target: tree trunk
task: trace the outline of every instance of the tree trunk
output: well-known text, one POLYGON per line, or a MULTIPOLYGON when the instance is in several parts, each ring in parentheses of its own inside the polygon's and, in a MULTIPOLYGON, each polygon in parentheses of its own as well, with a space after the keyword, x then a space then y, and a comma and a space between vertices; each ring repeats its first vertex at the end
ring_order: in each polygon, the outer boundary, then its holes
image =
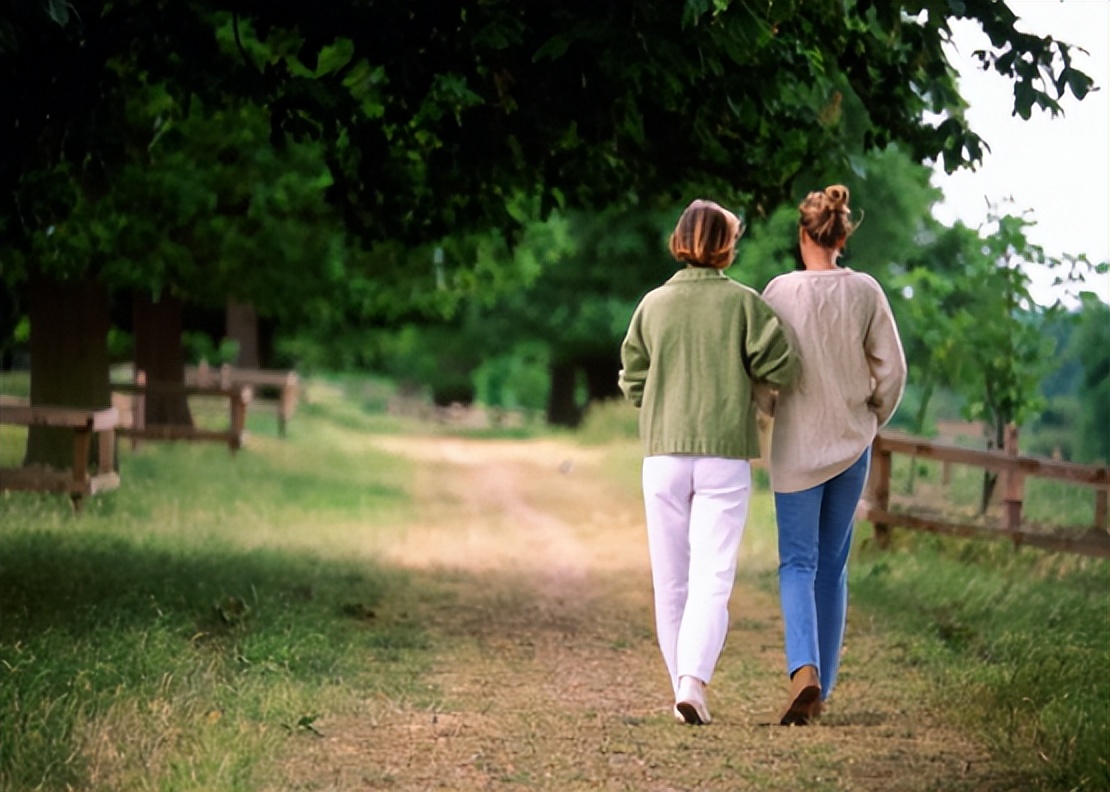
POLYGON ((15 332, 24 310, 26 298, 21 299, 22 291, 18 294, 15 288, 0 281, 0 370, 11 370, 14 360, 15 332))
POLYGON ((589 402, 613 399, 622 397, 618 382, 618 378, 621 362, 618 354, 605 354, 583 357, 576 362, 585 373, 588 398, 589 402))
MULTIPOLYGON (((110 324, 108 292, 100 283, 90 278, 60 282, 38 274, 32 276, 30 284, 30 336, 31 370, 30 397, 32 405, 76 407, 98 409, 111 406, 107 336, 110 324)), ((74 450, 73 434, 70 430, 32 426, 29 430, 24 465, 40 464, 60 469, 72 467, 74 450)))
POLYGON ((573 361, 552 361, 550 365, 550 390, 548 398, 547 420, 550 425, 572 428, 577 426, 581 417, 576 401, 576 380, 577 368, 573 361))
MULTIPOLYGON (((178 298, 163 295, 160 300, 154 301, 146 293, 137 293, 133 303, 135 368, 145 372, 148 383, 184 383, 184 354, 182 346, 182 304, 178 298)), ((193 426, 193 421, 185 393, 147 393, 145 405, 146 424, 193 426)))
MULTIPOLYGON (((924 384, 921 396, 921 401, 914 420, 914 433, 918 436, 922 436, 928 409, 934 390, 934 385, 931 380, 924 384)), ((915 455, 911 459, 911 464, 905 490, 906 494, 913 494, 915 488, 917 468, 915 455)))
POLYGON ((258 321, 258 363, 260 368, 275 368, 274 338, 275 334, 275 325, 273 320, 265 317, 260 317, 258 321))
POLYGON ((226 308, 226 336, 239 344, 237 358, 232 361, 233 365, 244 368, 260 368, 259 321, 253 305, 229 299, 226 308))
MULTIPOLYGON (((980 507, 980 515, 985 514, 990 505, 998 480, 998 471, 984 470, 980 507)), ((1002 449, 1004 445, 1004 433, 1007 420, 1000 417, 995 416, 993 422, 987 423, 987 430, 992 433, 994 437, 988 436, 987 446, 989 450, 1002 449)))

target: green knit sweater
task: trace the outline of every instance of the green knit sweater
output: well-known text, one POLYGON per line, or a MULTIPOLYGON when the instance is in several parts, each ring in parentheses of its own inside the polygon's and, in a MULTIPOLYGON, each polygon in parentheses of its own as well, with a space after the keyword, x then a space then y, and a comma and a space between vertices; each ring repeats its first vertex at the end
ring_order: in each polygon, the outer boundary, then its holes
POLYGON ((626 397, 641 409, 639 424, 645 455, 679 454, 748 459, 760 456, 755 407, 751 395, 752 381, 763 381, 776 388, 792 384, 798 369, 796 356, 777 316, 755 291, 732 280, 718 270, 692 267, 678 272, 665 283, 647 294, 636 308, 621 349, 622 365, 618 382, 626 397))

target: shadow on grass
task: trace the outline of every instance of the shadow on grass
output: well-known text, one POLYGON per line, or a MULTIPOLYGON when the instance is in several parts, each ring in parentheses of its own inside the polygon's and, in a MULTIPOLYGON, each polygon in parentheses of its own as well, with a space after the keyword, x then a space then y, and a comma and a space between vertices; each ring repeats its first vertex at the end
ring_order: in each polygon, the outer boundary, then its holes
POLYGON ((191 635, 213 626, 213 620, 232 626, 251 620, 263 625, 276 618, 303 616, 340 618, 352 603, 374 608, 389 588, 407 585, 402 574, 361 561, 326 560, 288 550, 214 548, 180 550, 164 549, 114 536, 86 532, 69 534, 62 530, 0 535, 0 612, 4 612, 0 633, 5 643, 30 639, 49 631, 64 631, 76 637, 110 628, 117 631, 173 624, 191 635))
MULTIPOLYGON (((329 688, 370 692, 383 685, 400 688, 419 675, 429 643, 424 629, 391 602, 406 596, 411 584, 403 573, 359 561, 329 560, 287 550, 244 550, 226 547, 172 550, 90 531, 68 533, 63 529, 0 533, 0 734, 20 736, 0 752, 0 789, 89 788, 97 742, 124 732, 165 729, 166 756, 185 757, 173 736, 240 738, 245 731, 255 735, 309 717, 329 688), (172 707, 173 720, 166 725, 153 716, 162 707, 172 707)), ((259 750, 258 739, 235 747, 246 757, 259 750)))

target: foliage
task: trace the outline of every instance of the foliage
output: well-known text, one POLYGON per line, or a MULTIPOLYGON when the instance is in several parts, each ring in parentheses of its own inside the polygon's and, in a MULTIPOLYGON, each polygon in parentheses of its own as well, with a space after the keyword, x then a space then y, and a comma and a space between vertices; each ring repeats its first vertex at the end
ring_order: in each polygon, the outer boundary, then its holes
POLYGON ((1042 455, 1060 453, 1064 458, 1087 462, 1106 461, 1110 456, 1110 351, 1110 309, 1094 293, 1081 293, 1078 305, 1045 324, 1044 331, 1054 339, 1058 352, 1056 369, 1041 383, 1041 391, 1048 403, 1038 416, 1031 433, 1023 433, 1023 443, 1028 438, 1027 452, 1042 455))
POLYGON ((1104 462, 1110 460, 1110 307, 1092 294, 1086 294, 1083 300, 1077 328, 1067 351, 1070 357, 1078 361, 1082 369, 1082 378, 1078 393, 1080 404, 1077 438, 1077 459, 1091 461, 1100 460, 1104 462))
POLYGON ((591 403, 586 410, 583 421, 576 431, 576 437, 582 442, 588 444, 601 444, 610 443, 616 440, 637 439, 639 435, 639 411, 626 401, 611 400, 591 403))
POLYGON ((981 246, 968 257, 957 287, 970 300, 952 318, 951 330, 959 362, 955 386, 967 396, 966 410, 968 419, 985 418, 993 428, 997 447, 1001 447, 1003 428, 1010 423, 1021 424, 1041 406, 1037 385, 1053 365, 1051 341, 1042 334, 1037 320, 1047 312, 1058 310, 1058 306, 1046 308, 1037 304, 1029 291, 1030 278, 1024 265, 1049 263, 1042 249, 1028 242, 1024 234, 1030 220, 1020 216, 1004 215, 989 219, 993 226, 981 239, 981 246))
POLYGON ((636 302, 644 292, 667 279, 677 266, 665 249, 665 241, 680 209, 643 206, 632 209, 608 209, 592 213, 575 212, 549 220, 543 227, 551 231, 522 239, 515 252, 518 256, 543 258, 536 280, 526 288, 512 291, 471 315, 472 325, 482 325, 482 333, 496 344, 498 339, 531 339, 547 343, 553 357, 564 359, 608 353, 618 345, 636 302))
POLYGON ((231 339, 225 337, 217 344, 213 344, 211 339, 206 333, 191 332, 185 331, 182 335, 182 345, 186 352, 186 361, 191 364, 198 364, 203 361, 213 366, 218 366, 234 363, 238 356, 238 343, 231 339))
MULTIPOLYGON (((1066 91, 1082 99, 1092 82, 1072 67, 1067 44, 1017 32, 1014 16, 1003 3, 814 4, 652 1, 634 4, 524 4, 471 0, 415 6, 405 0, 267 3, 131 0, 115 3, 7 0, 0 38, 0 72, 8 89, 5 146, 0 158, 0 213, 5 283, 21 283, 33 271, 63 279, 91 273, 104 285, 218 305, 230 296, 286 323, 287 331, 309 326, 318 352, 352 325, 402 326, 458 312, 463 296, 480 303, 532 282, 560 245, 529 259, 530 233, 571 221, 577 211, 662 213, 701 193, 762 211, 788 197, 802 175, 860 170, 867 151, 885 156, 894 142, 914 161, 942 159, 947 170, 980 160, 984 145, 967 125, 951 68, 942 53, 950 15, 979 20, 993 42, 982 61, 1015 81, 1015 110, 1025 116, 1034 104, 1053 113, 1066 91)), ((553 366, 578 366, 592 395, 612 386, 609 340, 627 313, 635 279, 616 281, 598 268, 579 284, 580 268, 554 274, 554 310, 536 313, 567 337, 549 350, 553 366)), ((878 267, 904 246, 905 234, 892 221, 893 237, 876 237, 878 267)), ((887 207, 912 208, 925 186, 881 194, 887 207)), ((358 345, 346 343, 339 356, 359 360, 358 345)), ((38 359, 33 365, 63 370, 65 362, 38 359)), ((76 387, 66 398, 91 398, 90 388, 76 387)), ((579 249, 605 255, 605 241, 579 249)))
POLYGON ((521 340, 506 352, 485 357, 474 373, 478 401, 493 408, 523 409, 529 411, 541 411, 545 407, 550 387, 549 368, 550 352, 544 342, 521 340))
MULTIPOLYGON (((331 179, 325 194, 366 244, 391 239, 430 244, 471 229, 512 229, 511 196, 535 196, 545 217, 552 206, 591 207, 626 204, 639 196, 678 197, 688 186, 770 205, 785 196, 791 177, 802 168, 841 165, 851 150, 902 141, 914 160, 942 157, 948 169, 979 160, 983 144, 965 123, 952 69, 941 52, 949 15, 978 19, 993 42, 983 62, 1015 80, 1018 112, 1035 104, 1054 112, 1065 90, 1081 98, 1091 86, 1087 76, 1072 68, 1067 44, 1017 32, 1014 15, 1003 4, 923 2, 904 10, 902 4, 800 6, 794 2, 738 3, 523 4, 463 0, 414 8, 402 0, 367 5, 356 0, 329 3, 326 10, 300 2, 243 5, 239 2, 57 2, 7 3, 0 43, 0 71, 11 90, 0 181, 5 237, 20 249, 75 209, 73 182, 87 195, 118 187, 119 169, 197 99, 207 108, 249 105, 267 110, 274 144, 319 139, 331 179), (134 124, 137 89, 148 119, 155 105, 165 111, 152 125, 134 124), (842 124, 841 104, 863 108, 864 123, 842 124), (944 118, 937 126, 923 119, 926 109, 944 118)), ((146 281, 157 287, 158 261, 146 281)))
POLYGON ((792 182, 791 203, 782 203, 752 227, 739 244, 737 264, 729 274, 761 291, 775 275, 794 269, 796 264, 798 205, 808 192, 822 189, 830 184, 841 183, 850 189, 853 214, 859 225, 845 249, 841 264, 873 275, 889 287, 890 275, 903 271, 920 249, 923 235, 929 223, 929 209, 940 193, 929 185, 930 170, 910 158, 903 148, 893 144, 879 150, 853 152, 849 168, 821 172, 810 169, 792 182))
POLYGON ((1064 311, 1060 305, 1041 306, 1032 298, 1028 270, 1031 265, 1058 267, 1061 262, 1045 255, 1041 248, 1028 242, 1024 231, 1032 222, 1025 216, 995 214, 979 233, 958 223, 949 229, 933 224, 917 256, 909 262, 909 268, 894 284, 904 292, 897 309, 903 322, 907 356, 916 379, 927 388, 946 385, 963 394, 965 418, 987 420, 996 446, 1001 447, 1005 424, 1026 422, 1044 405, 1038 385, 1058 364, 1053 355, 1053 338, 1044 332, 1045 323, 1064 311))

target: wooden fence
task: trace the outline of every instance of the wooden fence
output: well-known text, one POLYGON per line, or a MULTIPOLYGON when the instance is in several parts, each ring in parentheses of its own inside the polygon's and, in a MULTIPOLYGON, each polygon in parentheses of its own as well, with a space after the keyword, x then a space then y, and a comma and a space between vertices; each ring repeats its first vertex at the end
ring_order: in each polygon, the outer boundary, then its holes
POLYGON ((1094 556, 1110 557, 1110 534, 1107 530, 1108 467, 1076 464, 1052 459, 1018 455, 1018 429, 1008 427, 1004 451, 970 449, 893 432, 882 432, 873 443, 870 478, 859 515, 873 524, 878 545, 885 546, 889 543, 891 527, 895 526, 937 533, 979 538, 1009 539, 1016 545, 1027 545, 1094 556), (916 506, 891 507, 892 456, 900 453, 912 458, 940 461, 944 467, 943 480, 947 483, 949 465, 961 465, 996 471, 1000 474, 997 486, 1002 501, 1001 518, 969 519, 922 513, 926 510, 916 506), (1024 522, 1022 514, 1026 479, 1031 477, 1059 480, 1089 488, 1094 499, 1094 525, 1057 527, 1050 531, 1024 522))
POLYGON ((98 492, 117 488, 120 482, 115 456, 115 434, 119 419, 117 409, 89 409, 21 404, 2 404, 0 408, 0 423, 21 426, 44 426, 72 430, 74 442, 72 464, 68 470, 57 470, 44 466, 36 466, 0 469, 0 490, 33 490, 64 493, 69 495, 75 508, 79 509, 85 498, 98 492), (94 435, 97 439, 97 464, 95 473, 90 472, 89 459, 94 435))
POLYGON ((213 441, 226 443, 232 452, 240 450, 244 444, 247 407, 253 398, 250 386, 236 385, 228 388, 191 386, 175 382, 148 382, 144 371, 137 371, 131 383, 111 383, 114 405, 122 413, 118 434, 130 438, 133 449, 140 440, 164 440, 213 441), (190 425, 158 425, 147 422, 146 399, 148 394, 160 394, 208 397, 228 400, 229 418, 227 430, 204 429, 190 425))
POLYGON ((299 399, 300 383, 297 373, 287 370, 253 369, 233 367, 226 364, 214 369, 203 361, 197 366, 186 366, 184 376, 186 385, 198 387, 216 387, 227 389, 245 386, 251 388, 254 394, 253 406, 269 404, 274 407, 278 425, 278 435, 285 437, 288 420, 294 415, 299 399), (266 398, 268 390, 274 392, 277 398, 266 398))

